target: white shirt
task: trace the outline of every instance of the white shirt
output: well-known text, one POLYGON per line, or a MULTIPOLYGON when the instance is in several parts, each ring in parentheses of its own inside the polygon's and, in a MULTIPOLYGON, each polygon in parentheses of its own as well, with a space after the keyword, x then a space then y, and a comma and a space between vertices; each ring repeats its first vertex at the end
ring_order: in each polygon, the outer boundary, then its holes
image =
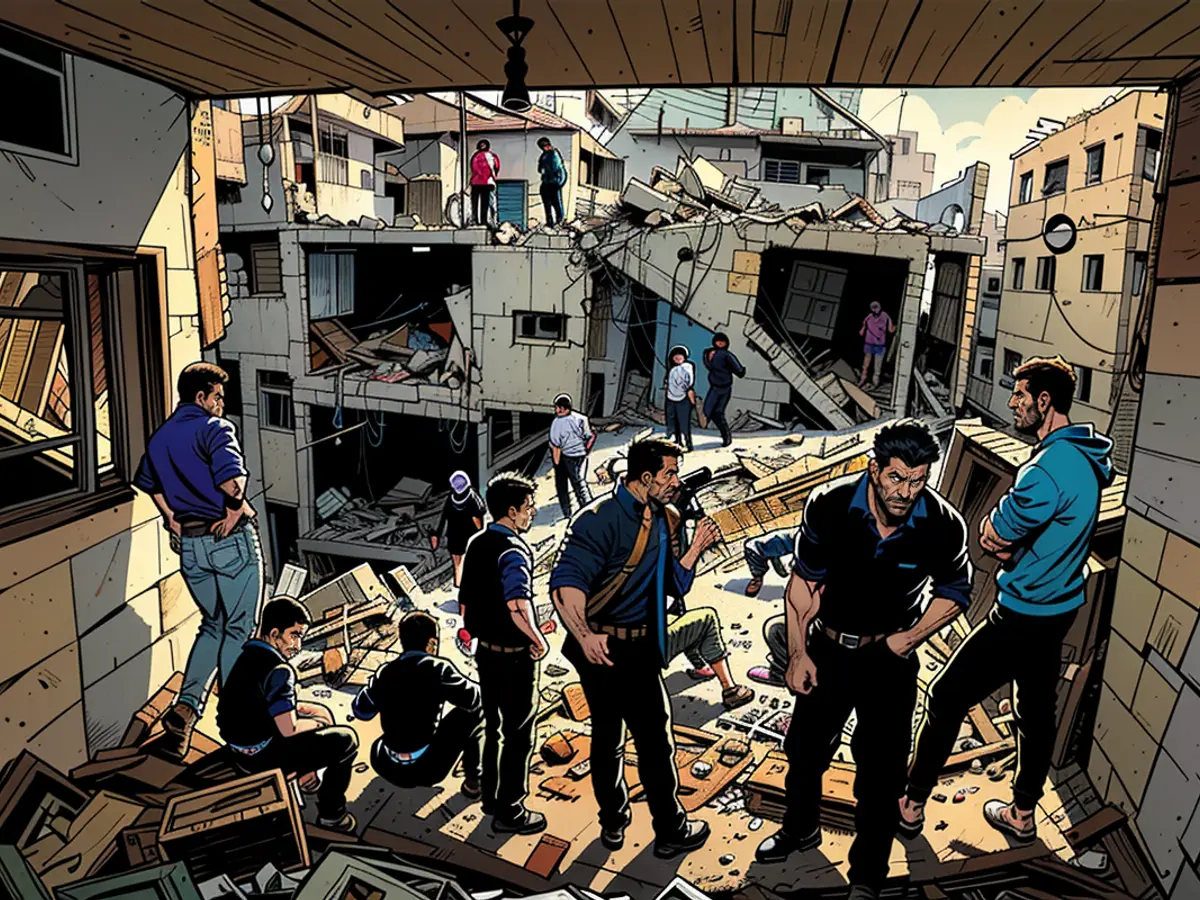
POLYGON ((694 388, 695 380, 695 365, 688 360, 683 363, 672 367, 669 371, 667 379, 667 399, 676 402, 686 400, 688 391, 694 388))
POLYGON ((550 445, 559 448, 563 456, 572 457, 581 457, 587 454, 587 443, 593 436, 587 417, 577 412, 573 411, 564 416, 555 416, 550 426, 550 445))

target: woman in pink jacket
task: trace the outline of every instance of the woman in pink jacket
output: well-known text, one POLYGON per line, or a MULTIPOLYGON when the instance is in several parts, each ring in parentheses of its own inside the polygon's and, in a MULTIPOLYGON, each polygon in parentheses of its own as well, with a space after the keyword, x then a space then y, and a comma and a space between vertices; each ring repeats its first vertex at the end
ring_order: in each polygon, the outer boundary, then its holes
POLYGON ((500 163, 498 157, 490 151, 490 143, 486 140, 480 140, 477 144, 477 150, 471 160, 471 195, 474 225, 485 225, 489 223, 496 186, 496 177, 500 171, 500 163))

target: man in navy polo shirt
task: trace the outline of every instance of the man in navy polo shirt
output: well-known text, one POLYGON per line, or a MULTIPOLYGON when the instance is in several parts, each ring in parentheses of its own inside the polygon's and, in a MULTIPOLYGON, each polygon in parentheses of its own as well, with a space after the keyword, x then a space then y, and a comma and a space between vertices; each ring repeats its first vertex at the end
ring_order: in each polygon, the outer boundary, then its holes
POLYGON ((182 575, 203 617, 185 669, 183 685, 174 707, 162 718, 166 733, 158 749, 167 756, 180 759, 187 754, 195 725, 202 713, 209 682, 218 667, 222 687, 246 642, 253 634, 258 603, 262 590, 262 555, 255 523, 256 514, 245 498, 247 470, 234 425, 223 417, 228 375, 216 365, 198 361, 185 367, 178 379, 179 407, 151 438, 134 480, 135 486, 153 496, 181 558, 182 575))

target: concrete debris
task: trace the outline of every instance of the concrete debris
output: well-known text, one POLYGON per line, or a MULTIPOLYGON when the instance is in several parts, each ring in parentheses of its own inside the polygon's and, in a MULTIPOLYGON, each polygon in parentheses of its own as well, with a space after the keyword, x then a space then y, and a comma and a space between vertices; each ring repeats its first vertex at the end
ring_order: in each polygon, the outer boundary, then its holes
POLYGON ((393 220, 393 227, 408 229, 418 229, 422 227, 422 221, 419 215, 415 214, 397 214, 393 220))
POLYGON ((375 230, 386 228, 386 223, 377 218, 369 216, 363 216, 358 219, 349 221, 350 226, 364 229, 375 230))
POLYGON ((515 243, 521 236, 521 232, 519 228, 511 222, 505 221, 499 227, 496 231, 493 236, 495 243, 506 246, 515 243))
POLYGON ((644 213, 656 211, 664 213, 671 213, 678 207, 679 201, 668 194, 654 188, 637 178, 633 178, 629 181, 620 198, 622 205, 644 213))
POLYGON ((317 218, 313 224, 329 227, 334 227, 339 228, 344 227, 344 223, 328 214, 322 214, 317 218))

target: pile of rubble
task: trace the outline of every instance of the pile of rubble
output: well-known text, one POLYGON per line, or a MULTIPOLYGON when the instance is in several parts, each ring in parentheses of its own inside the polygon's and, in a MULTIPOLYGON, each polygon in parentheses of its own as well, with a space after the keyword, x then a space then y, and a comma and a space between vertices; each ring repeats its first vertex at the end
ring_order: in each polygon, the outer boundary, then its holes
POLYGON ((450 322, 431 322, 420 328, 404 325, 390 330, 373 332, 365 339, 360 339, 337 318, 312 320, 309 331, 312 369, 318 371, 329 368, 340 377, 354 377, 389 383, 438 384, 457 390, 466 384, 471 363, 470 353, 458 338, 450 322))

